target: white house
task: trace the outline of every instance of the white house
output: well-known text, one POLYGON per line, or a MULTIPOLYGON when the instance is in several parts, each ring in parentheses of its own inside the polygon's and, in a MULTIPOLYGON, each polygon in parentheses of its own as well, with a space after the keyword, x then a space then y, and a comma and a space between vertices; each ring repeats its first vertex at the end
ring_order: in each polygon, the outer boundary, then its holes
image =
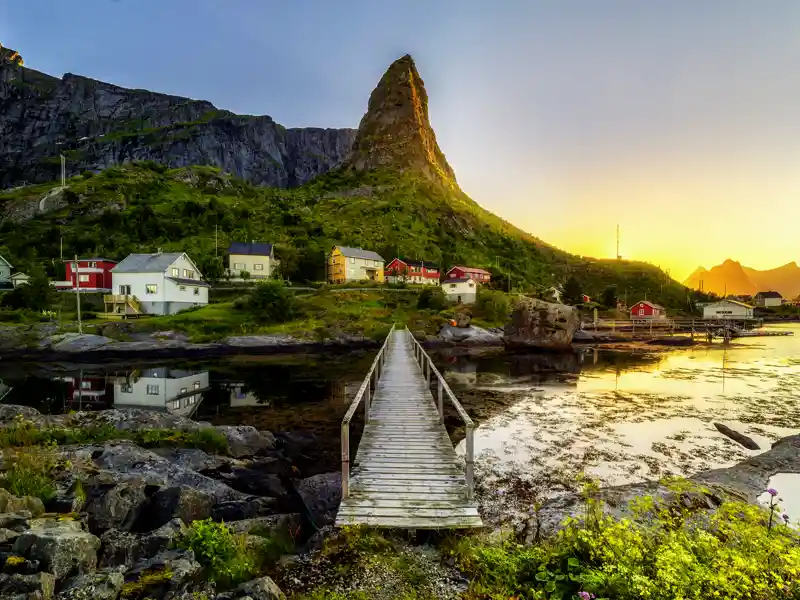
POLYGON ((169 253, 158 252, 154 254, 131 254, 112 269, 112 280, 113 296, 106 297, 106 305, 113 305, 113 310, 107 312, 121 313, 142 312, 147 314, 164 315, 173 314, 191 307, 208 304, 208 284, 202 280, 202 275, 187 254, 179 252, 169 253))
POLYGON ((441 288, 444 293, 447 300, 461 304, 471 304, 476 302, 478 283, 469 277, 462 277, 460 278, 453 278, 444 280, 441 284, 441 288))
POLYGON ((159 367, 155 368, 143 369, 137 376, 128 378, 115 378, 114 389, 114 408, 146 408, 187 417, 192 415, 202 400, 202 394, 209 389, 209 373, 159 367))
POLYGON ((0 256, 0 289, 12 287, 12 281, 11 276, 13 265, 7 260, 4 257, 0 256))
POLYGON ((720 300, 722 301, 706 304, 703 308, 703 319, 746 319, 753 318, 753 307, 747 304, 733 300, 720 300))
POLYGON ((11 277, 11 281, 14 288, 27 284, 30 278, 28 275, 22 272, 16 272, 11 277))
POLYGON ((247 242, 232 242, 228 249, 229 264, 228 273, 233 281, 243 280, 242 274, 247 273, 250 279, 268 279, 276 265, 273 245, 268 243, 247 242))
POLYGON ((755 305, 761 307, 770 307, 781 306, 783 302, 783 297, 779 292, 773 291, 766 291, 757 293, 753 300, 755 305))

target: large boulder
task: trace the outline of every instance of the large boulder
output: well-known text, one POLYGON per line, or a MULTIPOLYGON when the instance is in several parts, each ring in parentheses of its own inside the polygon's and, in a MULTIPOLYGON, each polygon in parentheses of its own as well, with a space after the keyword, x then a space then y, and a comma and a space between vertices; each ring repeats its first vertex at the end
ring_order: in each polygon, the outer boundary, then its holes
POLYGON ((224 593, 217 596, 216 600, 286 600, 286 596, 270 577, 265 576, 242 584, 233 591, 224 593))
POLYGON ((55 575, 57 579, 61 579, 76 570, 80 573, 88 572, 95 569, 100 541, 97 537, 83 530, 80 522, 69 520, 38 519, 31 522, 31 527, 14 540, 13 551, 29 559, 41 561, 45 570, 55 575))
POLYGON ((277 510, 277 501, 273 498, 254 497, 250 496, 243 499, 219 503, 213 507, 211 517, 215 521, 229 522, 276 514, 277 510))
POLYGON ((124 583, 123 573, 118 569, 106 569, 78 576, 67 581, 57 596, 57 600, 117 600, 124 583))
POLYGON ((169 550, 160 553, 152 558, 146 559, 138 563, 125 573, 126 582, 124 587, 130 590, 135 590, 138 598, 161 598, 169 595, 173 595, 187 586, 201 572, 201 566, 196 560, 194 554, 191 550, 169 550))
POLYGON ((21 574, 5 574, 0 574, 0 598, 12 600, 52 600, 55 587, 55 577, 49 573, 41 573, 25 575, 21 574))
POLYGON ((27 512, 36 517, 44 513, 45 509, 43 502, 38 498, 30 496, 17 497, 9 493, 7 490, 0 488, 0 513, 12 513, 27 512))
POLYGON ((217 469, 223 465, 228 463, 230 459, 208 454, 202 450, 194 448, 156 448, 151 451, 181 468, 196 471, 200 471, 217 469))
POLYGON ((486 329, 476 326, 453 326, 449 324, 445 324, 439 332, 439 338, 441 341, 464 344, 489 345, 501 345, 503 342, 502 332, 486 329))
POLYGON ((303 480, 297 485, 297 490, 304 503, 310 517, 318 529, 333 522, 342 497, 341 480, 342 475, 338 472, 318 474, 303 480))
POLYGON ((512 311, 510 321, 505 327, 505 342, 508 347, 535 347, 553 349, 566 349, 570 348, 573 337, 580 324, 579 312, 574 307, 542 301, 538 299, 526 297, 522 297, 517 300, 512 311))
POLYGON ((137 528, 143 530, 150 530, 158 528, 169 522, 174 518, 178 518, 186 524, 196 520, 202 520, 210 517, 215 501, 213 496, 205 492, 188 486, 181 485, 168 487, 153 494, 147 507, 140 519, 137 528))
POLYGON ((131 565, 165 550, 172 546, 183 530, 183 524, 179 519, 175 519, 154 531, 140 534, 120 531, 113 529, 107 531, 101 536, 102 548, 98 566, 105 567, 114 567, 124 565, 131 565))
POLYGON ((41 413, 36 409, 31 407, 20 405, 12 405, 0 405, 0 424, 4 424, 12 422, 18 417, 28 419, 41 416, 41 413))
POLYGON ((132 479, 111 486, 90 483, 86 486, 91 490, 84 509, 88 515, 90 531, 100 532, 113 528, 124 530, 131 530, 148 501, 146 481, 139 479, 132 479))
POLYGON ((103 336, 88 334, 67 333, 53 336, 43 341, 55 352, 78 353, 88 352, 104 346, 115 341, 113 339, 103 336))
POLYGON ((238 458, 248 456, 253 456, 275 448, 275 438, 268 432, 259 432, 255 427, 249 426, 218 426, 214 428, 228 440, 228 451, 231 456, 238 458))
POLYGON ((250 534, 270 538, 282 536, 297 537, 299 534, 303 524, 302 516, 298 513, 274 515, 229 522, 228 524, 232 532, 239 534, 250 534))
POLYGON ((271 473, 263 473, 251 469, 236 467, 231 468, 218 471, 218 475, 227 485, 236 490, 246 494, 279 498, 284 497, 287 492, 279 476, 271 473))

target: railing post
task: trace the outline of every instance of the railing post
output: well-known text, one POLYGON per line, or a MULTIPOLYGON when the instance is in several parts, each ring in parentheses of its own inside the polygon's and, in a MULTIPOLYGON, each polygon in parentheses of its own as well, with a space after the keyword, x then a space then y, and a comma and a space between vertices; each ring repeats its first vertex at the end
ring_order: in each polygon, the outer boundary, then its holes
POLYGON ((443 385, 440 376, 437 380, 437 401, 438 399, 437 405, 440 418, 440 422, 443 423, 443 385))
POLYGON ((472 500, 474 495, 474 426, 466 426, 466 466, 465 470, 466 486, 466 500, 472 500))
POLYGON ((370 414, 371 392, 369 383, 366 387, 364 396, 365 414, 365 424, 368 424, 370 420, 370 414))
POLYGON ((342 497, 346 499, 349 495, 350 470, 349 469, 349 456, 350 452, 349 445, 349 424, 343 423, 341 427, 341 445, 342 467, 342 497))

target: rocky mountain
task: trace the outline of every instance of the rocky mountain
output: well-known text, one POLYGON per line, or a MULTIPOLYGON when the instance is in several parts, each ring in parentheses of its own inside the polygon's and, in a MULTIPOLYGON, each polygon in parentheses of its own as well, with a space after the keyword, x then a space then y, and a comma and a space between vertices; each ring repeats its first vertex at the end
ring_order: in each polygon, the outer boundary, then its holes
POLYGON ((138 160, 151 160, 174 168, 195 165, 210 165, 259 185, 290 187, 300 185, 342 163, 352 147, 356 132, 352 129, 284 128, 268 116, 243 116, 217 109, 212 103, 142 90, 129 89, 68 73, 60 79, 22 66, 18 53, 3 48, 0 58, 0 188, 53 180, 60 176, 60 152, 66 156, 67 177, 87 170, 97 170, 138 160))
POLYGON ((738 262, 728 259, 721 264, 713 267, 709 270, 699 267, 684 281, 684 285, 696 289, 702 289, 707 292, 713 292, 717 294, 754 295, 760 291, 777 291, 787 298, 794 298, 800 295, 800 268, 795 261, 777 268, 768 270, 758 270, 742 265, 738 262))

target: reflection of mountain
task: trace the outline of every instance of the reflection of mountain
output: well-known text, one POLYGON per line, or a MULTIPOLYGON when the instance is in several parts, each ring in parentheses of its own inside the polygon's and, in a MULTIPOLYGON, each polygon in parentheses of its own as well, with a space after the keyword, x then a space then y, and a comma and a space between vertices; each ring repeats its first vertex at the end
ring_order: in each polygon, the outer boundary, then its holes
POLYGON ((700 267, 683 282, 686 286, 718 294, 754 295, 760 291, 777 291, 787 298, 793 298, 800 294, 800 266, 792 262, 777 268, 761 271, 744 266, 738 262, 728 259, 720 265, 715 266, 709 270, 700 267))
POLYGON ((163 367, 142 369, 137 375, 114 378, 114 408, 145 408, 168 412, 189 418, 203 399, 202 393, 209 389, 209 376, 207 371, 199 372, 163 367))
POLYGON ((5 396, 10 392, 12 388, 1 380, 0 381, 0 401, 2 401, 5 396))

